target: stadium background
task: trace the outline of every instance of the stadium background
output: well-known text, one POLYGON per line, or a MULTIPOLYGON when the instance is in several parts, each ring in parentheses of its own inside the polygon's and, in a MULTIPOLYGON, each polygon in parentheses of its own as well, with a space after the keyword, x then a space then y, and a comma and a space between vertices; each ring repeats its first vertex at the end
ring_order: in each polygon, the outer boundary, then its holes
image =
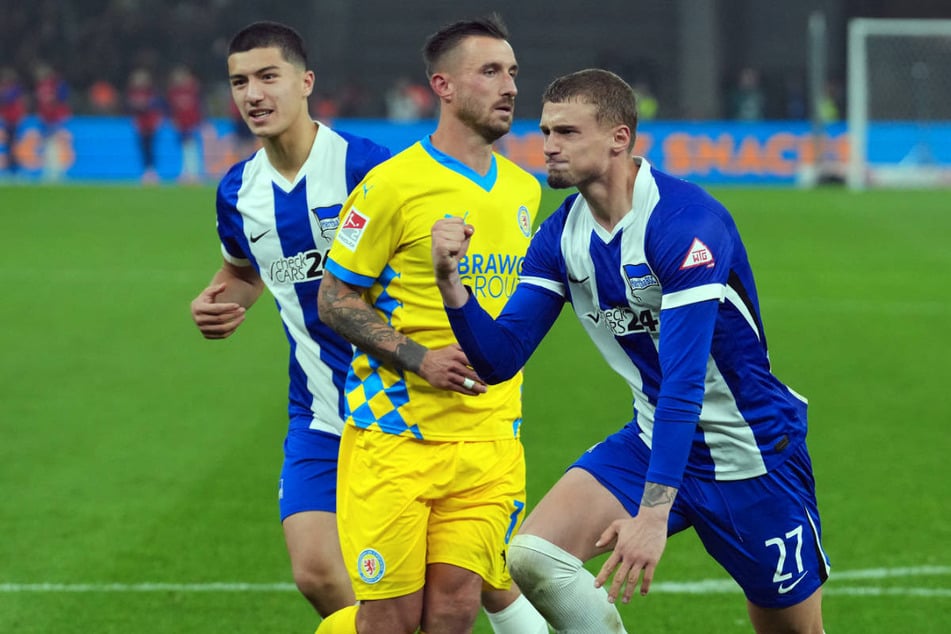
MULTIPOLYGON (((638 151, 666 171, 707 183, 795 184, 811 178, 819 162, 830 180, 840 180, 849 149, 844 127, 846 26, 851 17, 949 17, 951 10, 942 1, 820 0, 761 3, 753 0, 679 0, 661 3, 603 0, 594 16, 585 3, 528 1, 502 3, 479 0, 466 4, 470 16, 497 8, 510 25, 522 70, 515 131, 499 149, 540 175, 543 171, 537 122, 540 94, 552 77, 584 67, 604 66, 626 78, 641 93, 643 109, 638 151), (810 55, 807 23, 817 13, 826 21, 822 95, 812 100, 807 61, 810 55), (813 142, 819 127, 826 138, 821 147, 813 142)), ((21 2, 2 0, 0 7, 0 64, 17 70, 26 89, 40 61, 57 71, 68 87, 72 116, 52 131, 31 115, 18 126, 15 140, 0 131, 0 178, 12 176, 5 167, 18 163, 17 180, 131 181, 141 177, 144 169, 131 119, 126 115, 122 95, 131 74, 141 67, 151 72, 160 88, 176 66, 189 67, 201 84, 204 119, 197 136, 199 167, 185 175, 180 141, 167 117, 156 138, 156 170, 163 183, 182 178, 212 182, 246 150, 229 107, 230 96, 224 70, 228 36, 253 19, 269 18, 292 22, 306 36, 317 77, 315 115, 348 131, 366 134, 398 151, 427 132, 429 123, 413 126, 405 121, 430 118, 425 109, 393 126, 392 95, 401 85, 425 83, 418 49, 427 34, 461 14, 451 3, 411 0, 401 2, 326 0, 298 5, 229 0, 164 2, 153 0, 106 0, 21 2)), ((897 161, 907 149, 880 147, 881 158, 897 161)), ((933 145, 951 147, 951 130, 944 129, 933 145)), ((935 101, 951 101, 951 82, 934 95, 935 101)), ((904 136, 912 139, 917 131, 911 127, 904 136)))
MULTIPOLYGON (((308 39, 320 87, 329 95, 357 81, 367 87, 361 109, 333 121, 398 145, 418 138, 431 124, 387 122, 383 94, 398 76, 421 77, 418 47, 427 33, 461 14, 451 3, 329 0, 302 5, 220 0, 209 2, 1 0, 0 65, 14 63, 25 75, 39 58, 59 68, 72 87, 69 143, 60 147, 70 162, 61 183, 44 185, 42 160, 0 180, 0 276, 5 291, 0 311, 0 632, 310 632, 317 621, 292 584, 274 505, 275 482, 285 424, 286 349, 276 312, 264 301, 234 338, 216 345, 199 338, 186 307, 220 262, 213 223, 214 176, 237 156, 233 125, 215 87, 223 73, 225 37, 251 20, 269 18, 295 23, 308 39), (175 186, 181 165, 175 136, 166 125, 159 133, 161 187, 139 187, 133 131, 124 114, 95 115, 86 100, 88 86, 103 77, 120 87, 142 52, 160 74, 179 62, 191 65, 207 90, 209 118, 202 134, 206 184, 175 186)), ((947 273, 951 263, 948 191, 850 192, 838 187, 794 188, 812 128, 807 112, 790 119, 788 89, 806 76, 806 20, 819 9, 829 22, 829 78, 845 80, 845 25, 849 17, 951 17, 945 2, 690 0, 670 2, 525 2, 469 2, 466 16, 498 8, 509 24, 521 66, 519 121, 506 152, 536 170, 538 96, 550 77, 579 68, 604 64, 631 80, 650 82, 660 105, 657 118, 641 126, 647 155, 666 169, 709 184, 736 215, 757 274, 772 356, 778 376, 811 399, 810 440, 833 575, 825 589, 826 630, 830 632, 945 632, 951 617, 951 516, 947 506, 949 398, 947 273), (739 71, 750 65, 760 70, 765 107, 761 121, 731 120, 729 94, 739 71), (716 163, 697 149, 718 146, 716 163)), ((605 368, 571 316, 565 315, 527 368, 524 429, 532 504, 579 452, 611 431, 630 414, 626 388, 605 368)), ((690 534, 671 539, 652 594, 620 609, 630 631, 749 632, 741 595, 690 534)), ((835 120, 825 129, 840 153, 845 124, 835 120)), ((23 157, 40 143, 25 123, 23 157)), ((562 193, 546 191, 542 209, 552 211, 562 193)))

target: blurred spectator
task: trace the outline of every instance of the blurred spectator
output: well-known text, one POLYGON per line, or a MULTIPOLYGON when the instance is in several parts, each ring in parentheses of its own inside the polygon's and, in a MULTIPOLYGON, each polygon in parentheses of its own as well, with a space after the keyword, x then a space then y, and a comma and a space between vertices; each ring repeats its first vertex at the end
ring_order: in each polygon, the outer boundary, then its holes
MULTIPOLYGON (((0 122, 4 136, 4 142, 6 149, 6 168, 10 174, 15 173, 17 168, 15 148, 17 137, 17 131, 19 124, 26 115, 28 108, 28 97, 27 92, 20 80, 17 71, 12 67, 6 66, 0 69, 0 122)), ((0 170, 4 167, 0 162, 0 170)))
POLYGON ((373 110, 371 99, 365 86, 357 80, 351 80, 344 85, 336 94, 336 99, 339 117, 357 117, 380 116, 379 112, 373 110))
POLYGON ((808 118, 807 113, 805 92, 803 82, 798 74, 791 74, 787 76, 785 88, 785 115, 787 119, 796 120, 805 120, 808 118))
POLYGON ((155 166, 155 136, 163 117, 163 104, 161 96, 156 88, 150 71, 144 68, 137 68, 129 76, 126 88, 125 99, 126 110, 132 118, 138 136, 143 165, 142 180, 146 183, 153 183, 158 181, 158 175, 155 166))
POLYGON ((314 105, 313 110, 315 118, 319 121, 326 123, 339 116, 340 112, 340 107, 336 98, 331 94, 327 94, 320 91, 315 91, 313 98, 314 105))
POLYGON ((87 98, 90 109, 93 114, 104 115, 112 115, 117 114, 120 108, 121 98, 118 90, 108 81, 104 79, 99 79, 90 86, 87 92, 87 98))
POLYGON ((40 61, 34 68, 34 95, 36 112, 42 124, 51 129, 57 128, 72 115, 72 111, 69 102, 70 91, 68 85, 51 66, 40 61))
POLYGON ((61 158, 62 149, 60 145, 66 134, 64 123, 73 115, 69 102, 70 90, 68 85, 50 65, 40 61, 34 68, 34 94, 35 110, 41 125, 43 161, 43 176, 46 180, 57 181, 62 177, 64 169, 61 158))
POLYGON ((200 82, 186 66, 177 66, 171 71, 166 96, 170 119, 179 136, 182 152, 182 169, 179 177, 181 181, 192 183, 199 181, 201 177, 201 150, 200 129, 204 116, 200 82))
POLYGON ((818 104, 818 115, 821 122, 827 124, 839 121, 841 117, 840 110, 841 92, 841 86, 836 82, 831 80, 826 83, 818 104))
POLYGON ((759 121, 764 118, 765 98, 760 85, 760 79, 758 71, 750 67, 745 67, 740 72, 737 83, 731 96, 731 115, 733 119, 744 121, 759 121))
POLYGON ((646 81, 638 81, 633 86, 636 97, 638 119, 642 121, 655 119, 659 108, 659 103, 650 86, 646 81))
POLYGON ((426 87, 412 81, 406 77, 399 77, 386 92, 385 98, 387 117, 390 121, 401 122, 411 122, 430 117, 433 113, 434 103, 431 91, 426 87))

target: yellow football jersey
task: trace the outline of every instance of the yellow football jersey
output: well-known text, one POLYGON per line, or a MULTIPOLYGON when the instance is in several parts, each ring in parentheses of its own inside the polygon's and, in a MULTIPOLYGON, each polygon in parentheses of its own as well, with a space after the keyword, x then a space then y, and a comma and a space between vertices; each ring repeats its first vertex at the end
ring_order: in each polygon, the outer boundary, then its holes
MULTIPOLYGON (((461 276, 490 315, 497 316, 516 286, 542 192, 536 178, 497 153, 485 177, 433 147, 426 138, 374 168, 354 190, 342 209, 340 225, 328 257, 327 269, 344 282, 365 288, 364 297, 390 326, 428 348, 440 348, 456 342, 435 283, 431 251, 431 228, 436 221, 447 216, 459 216, 476 228, 466 258, 459 263, 461 276)), ((521 417, 521 375, 489 388, 486 394, 470 396, 434 388, 413 372, 398 372, 358 350, 354 353, 345 388, 348 425, 429 440, 493 440, 517 436, 521 417)))

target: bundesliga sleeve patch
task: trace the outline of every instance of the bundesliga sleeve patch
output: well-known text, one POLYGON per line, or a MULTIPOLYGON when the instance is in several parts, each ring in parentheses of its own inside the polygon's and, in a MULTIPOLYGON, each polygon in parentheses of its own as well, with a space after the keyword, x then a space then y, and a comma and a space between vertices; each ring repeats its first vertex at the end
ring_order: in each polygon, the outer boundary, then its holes
POLYGON ((347 215, 339 229, 336 240, 341 244, 353 252, 359 243, 370 220, 370 219, 359 212, 356 208, 352 208, 347 215))
POLYGON ((695 237, 691 246, 681 266, 681 270, 700 266, 713 267, 715 263, 713 255, 707 246, 701 241, 695 237))

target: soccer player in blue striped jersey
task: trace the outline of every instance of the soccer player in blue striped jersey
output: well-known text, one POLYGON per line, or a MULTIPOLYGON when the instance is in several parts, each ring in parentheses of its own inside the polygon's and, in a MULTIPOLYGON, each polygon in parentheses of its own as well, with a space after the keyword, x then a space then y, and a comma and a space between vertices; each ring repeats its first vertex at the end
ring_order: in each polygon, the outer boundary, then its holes
POLYGON ((756 632, 822 633, 821 586, 828 576, 829 562, 824 553, 811 464, 806 447, 807 401, 772 375, 756 287, 743 242, 729 212, 701 188, 660 172, 642 158, 632 156, 637 120, 635 94, 623 80, 606 71, 591 69, 556 78, 544 95, 541 122, 550 185, 555 188, 578 187, 533 236, 516 290, 495 322, 480 306, 457 269, 476 230, 458 218, 439 220, 433 227, 432 252, 437 281, 454 333, 478 375, 491 385, 519 371, 568 302, 609 365, 627 382, 634 396, 634 420, 580 457, 533 510, 510 545, 510 567, 517 584, 558 632, 624 632, 614 600, 629 601, 637 586, 646 595, 669 536, 693 526, 708 551, 744 589, 750 618, 756 632), (596 578, 583 568, 583 562, 613 549, 596 578), (565 513, 582 503, 585 513, 565 513))
POLYGON ((307 99, 314 87, 314 73, 308 69, 303 41, 295 30, 280 23, 262 22, 249 25, 234 36, 229 46, 228 69, 233 99, 249 129, 261 140, 262 149, 232 167, 222 179, 217 191, 217 225, 223 257, 222 267, 191 305, 193 319, 207 339, 228 338, 245 319, 245 312, 267 287, 277 303, 290 347, 289 423, 279 489, 280 515, 296 584, 322 617, 356 601, 340 553, 335 511, 337 457, 343 420, 341 391, 352 352, 351 346, 319 321, 316 300, 327 253, 337 227, 339 210, 353 188, 373 166, 390 156, 388 149, 364 139, 338 132, 310 118, 307 99))

